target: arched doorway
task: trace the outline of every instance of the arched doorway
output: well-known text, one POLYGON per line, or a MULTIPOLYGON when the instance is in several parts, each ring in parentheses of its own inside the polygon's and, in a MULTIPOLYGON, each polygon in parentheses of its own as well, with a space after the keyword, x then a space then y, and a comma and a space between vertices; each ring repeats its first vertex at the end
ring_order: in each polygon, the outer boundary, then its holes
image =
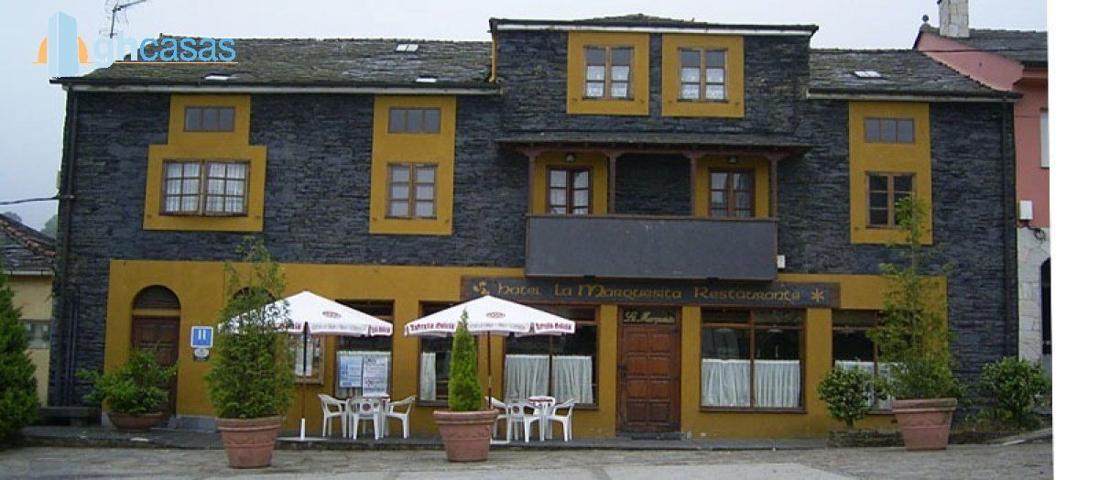
MULTIPOLYGON (((152 352, 156 356, 158 363, 165 366, 178 362, 180 315, 180 303, 177 296, 168 288, 161 286, 152 286, 144 289, 135 297, 132 307, 131 347, 152 352)), ((165 415, 169 417, 175 413, 177 390, 177 379, 174 375, 168 384, 169 400, 164 409, 165 415)))

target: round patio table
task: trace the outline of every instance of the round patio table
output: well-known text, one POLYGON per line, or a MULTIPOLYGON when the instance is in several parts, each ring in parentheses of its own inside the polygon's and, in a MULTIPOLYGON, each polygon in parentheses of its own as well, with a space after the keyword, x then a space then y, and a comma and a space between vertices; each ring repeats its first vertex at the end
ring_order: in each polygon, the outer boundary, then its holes
POLYGON ((553 407, 556 402, 556 398, 549 396, 532 396, 528 398, 528 402, 535 407, 535 414, 539 416, 539 435, 541 441, 545 441, 546 433, 546 429, 549 424, 549 417, 553 407))

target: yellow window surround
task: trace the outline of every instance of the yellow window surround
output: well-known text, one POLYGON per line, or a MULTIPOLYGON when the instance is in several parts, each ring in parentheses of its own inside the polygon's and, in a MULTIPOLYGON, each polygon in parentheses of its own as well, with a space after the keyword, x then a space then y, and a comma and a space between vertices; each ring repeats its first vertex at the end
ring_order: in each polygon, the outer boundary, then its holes
POLYGON ((669 117, 716 117, 739 118, 744 117, 744 56, 743 37, 726 35, 664 34, 662 40, 662 59, 661 70, 662 88, 661 115, 669 117), (686 100, 680 99, 680 49, 725 50, 725 101, 686 100))
POLYGON ((149 230, 204 231, 258 232, 263 230, 264 194, 267 155, 266 146, 250 145, 250 95, 180 95, 171 96, 168 131, 168 143, 149 145, 143 229, 149 230), (232 216, 218 215, 202 216, 200 215, 163 214, 164 162, 200 160, 248 162, 246 214, 232 216), (184 127, 186 107, 234 107, 233 131, 186 131, 184 127))
POLYGON ((450 235, 453 231, 453 196, 454 158, 457 98, 450 96, 376 96, 374 102, 369 221, 370 234, 440 235, 450 235), (435 218, 397 217, 388 217, 389 181, 389 164, 429 164, 435 166, 435 218), (391 108, 438 108, 440 112, 439 133, 391 133, 389 127, 389 113, 391 108))
POLYGON ((693 206, 693 214, 698 217, 709 217, 710 174, 711 170, 742 170, 749 169, 754 171, 753 181, 754 185, 754 218, 768 218, 770 210, 770 198, 769 163, 764 157, 738 156, 735 164, 728 163, 728 156, 707 155, 698 160, 696 164, 693 206))
POLYGON ((605 155, 595 152, 583 152, 575 153, 575 160, 571 162, 565 162, 565 152, 544 152, 535 158, 535 166, 533 184, 530 189, 532 211, 537 214, 548 214, 548 171, 552 168, 590 168, 591 172, 590 184, 591 188, 591 215, 607 215, 608 179, 608 161, 605 155))
POLYGON ((904 232, 897 228, 869 226, 868 182, 867 174, 871 172, 909 173, 915 174, 913 189, 914 198, 924 203, 929 209, 924 227, 925 233, 921 241, 925 244, 932 244, 932 207, 933 203, 931 169, 929 104, 925 103, 891 102, 851 102, 849 106, 850 186, 850 224, 851 242, 855 244, 886 244, 904 241, 904 232), (864 123, 866 118, 910 118, 914 120, 914 143, 882 143, 865 141, 864 123))
POLYGON ((574 31, 568 33, 567 86, 566 110, 568 114, 623 115, 648 116, 649 110, 649 35, 645 33, 627 33, 581 32, 574 31), (621 99, 601 98, 585 98, 586 63, 584 49, 589 46, 596 47, 629 47, 634 50, 630 67, 630 98, 621 99))

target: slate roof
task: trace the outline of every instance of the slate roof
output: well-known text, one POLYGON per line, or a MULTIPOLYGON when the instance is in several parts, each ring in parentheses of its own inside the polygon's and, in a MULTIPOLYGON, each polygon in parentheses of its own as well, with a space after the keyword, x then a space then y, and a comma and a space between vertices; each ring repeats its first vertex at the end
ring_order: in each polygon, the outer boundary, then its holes
POLYGON ((396 39, 234 39, 238 62, 232 65, 179 63, 148 65, 117 62, 106 68, 98 69, 84 76, 58 79, 57 83, 92 84, 285 86, 341 87, 472 88, 494 90, 496 86, 486 81, 490 75, 491 42, 396 39), (229 81, 203 80, 209 73, 235 74, 229 81), (420 45, 415 52, 396 52, 399 43, 414 43, 420 45), (436 83, 416 82, 420 76, 436 77, 436 83))
POLYGON ((496 32, 498 25, 538 25, 559 26, 563 27, 572 26, 629 27, 642 29, 649 28, 676 28, 705 30, 710 29, 733 29, 803 31, 811 34, 817 31, 819 27, 815 25, 784 25, 732 24, 715 23, 651 16, 640 13, 616 16, 610 16, 576 20, 520 19, 490 18, 490 29, 496 32))
POLYGON ((970 36, 966 38, 950 38, 977 49, 998 54, 1018 61, 1025 66, 1035 66, 1040 67, 1048 65, 1047 31, 1029 31, 982 29, 970 29, 970 36))
POLYGON ((514 132, 506 134, 496 139, 496 143, 515 146, 552 144, 567 146, 589 146, 650 148, 671 147, 726 148, 767 149, 778 148, 796 150, 808 149, 811 145, 780 135, 731 134, 715 134, 628 132, 568 131, 557 131, 553 132, 514 132))
POLYGON ((0 214, 0 253, 2 257, 0 264, 4 271, 15 272, 51 273, 55 255, 54 239, 23 224, 10 217, 0 214))
POLYGON ((1006 94, 987 87, 915 50, 861 50, 813 49, 810 55, 810 68, 811 72, 810 93, 847 94, 908 95, 923 96, 958 96, 1000 98, 1006 94), (854 72, 860 70, 872 70, 880 73, 883 78, 858 78, 854 72))

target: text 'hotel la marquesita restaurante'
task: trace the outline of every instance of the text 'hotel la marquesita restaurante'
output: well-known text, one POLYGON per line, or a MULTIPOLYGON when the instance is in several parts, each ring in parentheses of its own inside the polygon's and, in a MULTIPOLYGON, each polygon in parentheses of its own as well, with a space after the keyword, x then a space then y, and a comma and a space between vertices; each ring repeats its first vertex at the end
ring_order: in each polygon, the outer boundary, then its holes
MULTIPOLYGON (((314 336, 295 350, 298 394, 283 427, 296 432, 303 413, 309 436, 325 434, 323 395, 340 401, 372 390, 408 408, 411 436, 434 436, 431 411, 447 406, 451 338, 404 336, 408 322, 489 294, 574 321, 569 335, 477 336, 480 380, 502 402, 547 396, 569 402, 573 436, 815 437, 835 427, 815 387, 835 364, 887 372, 866 332, 877 324, 887 284, 878 266, 901 258, 889 244, 901 240, 896 204, 911 197, 929 206, 922 243, 937 248, 932 264, 955 266, 934 280, 948 313, 959 377, 972 382, 983 363, 1014 354, 1016 332, 1011 329, 1015 227, 1010 122, 1012 99, 970 80, 914 50, 812 50, 813 25, 738 25, 632 16, 571 21, 492 19, 487 41, 367 39, 236 39, 237 64, 209 67, 118 63, 83 76, 54 79, 68 94, 62 178, 61 226, 49 397, 51 405, 80 405, 89 387, 73 374, 81 368, 113 368, 135 348, 153 348, 163 363, 179 362, 171 387, 169 425, 213 429, 213 412, 204 379, 219 338, 203 353, 189 343, 193 327, 210 327, 228 298, 224 262, 240 260, 235 249, 246 236, 260 237, 286 273, 286 296, 305 291, 392 324, 392 336, 314 336)), ((888 400, 859 425, 889 427, 888 400)))

